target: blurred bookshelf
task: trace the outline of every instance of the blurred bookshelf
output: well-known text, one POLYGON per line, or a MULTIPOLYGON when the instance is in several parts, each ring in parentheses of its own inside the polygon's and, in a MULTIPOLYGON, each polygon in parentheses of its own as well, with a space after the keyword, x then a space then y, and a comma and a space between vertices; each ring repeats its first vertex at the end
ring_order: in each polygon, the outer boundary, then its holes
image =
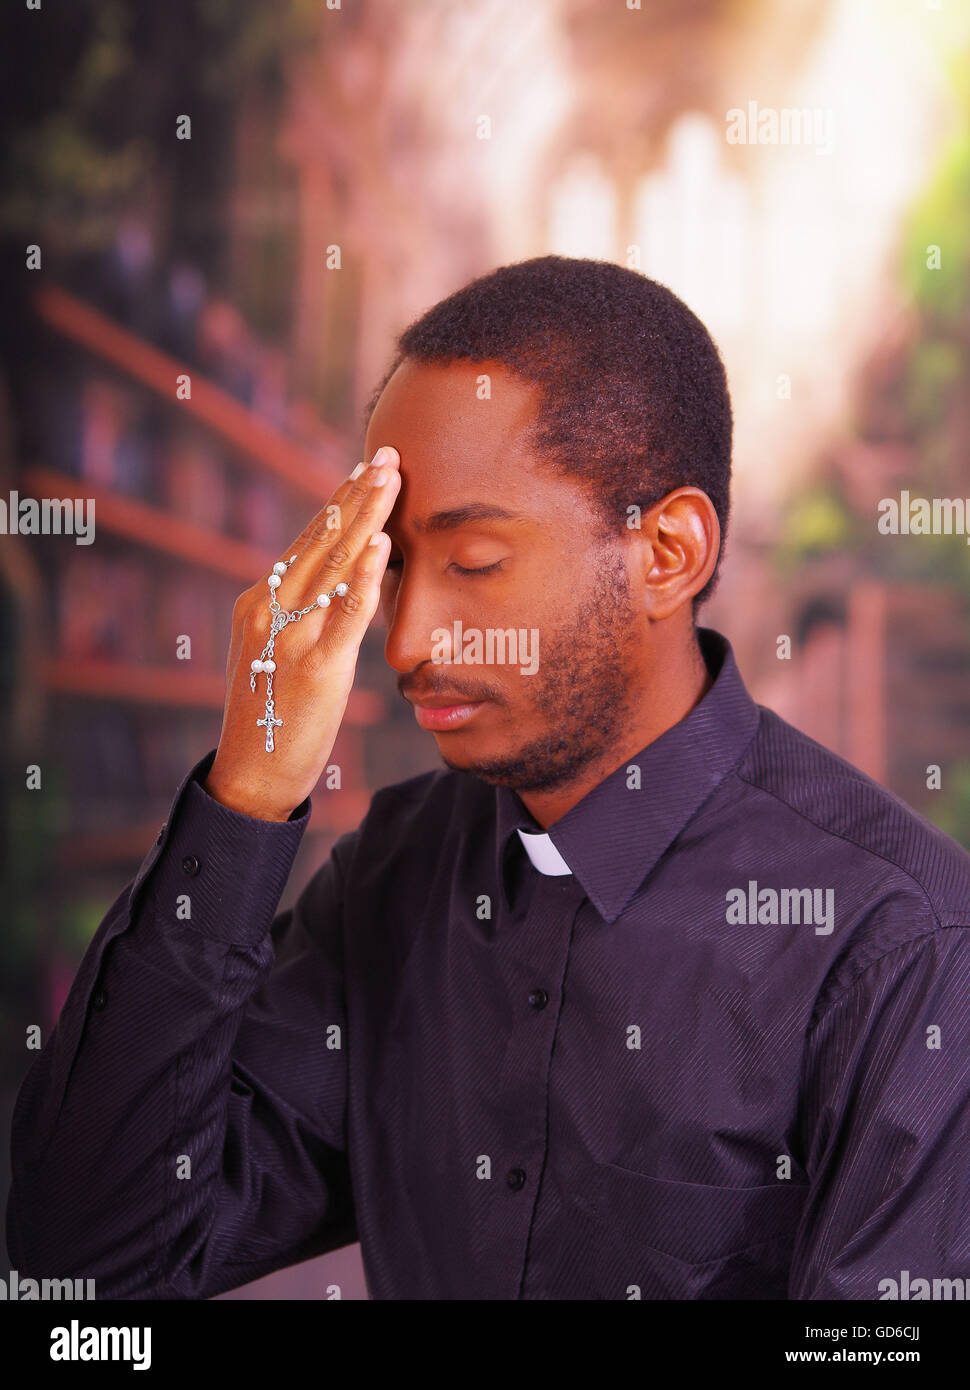
MULTIPOLYGON (((13 482, 22 497, 94 500, 94 544, 80 544, 70 535, 29 537, 40 588, 41 629, 19 655, 23 678, 43 705, 38 747, 28 757, 43 766, 45 792, 52 797, 43 891, 45 928, 40 932, 49 1020, 56 1018, 80 955, 106 909, 153 845, 181 779, 219 737, 225 696, 225 666, 234 600, 270 567, 355 463, 342 436, 319 423, 310 442, 291 438, 281 424, 287 403, 278 372, 267 390, 259 375, 260 351, 244 325, 237 356, 224 352, 214 381, 202 369, 197 345, 180 354, 162 349, 65 288, 47 285, 33 297, 42 370, 27 374, 28 404, 37 423, 13 482), (190 637, 191 659, 179 659, 177 646, 190 637)), ((310 860, 287 892, 296 892, 339 835, 361 823, 375 785, 418 770, 403 759, 368 756, 368 736, 380 730, 379 745, 409 718, 382 657, 382 632, 375 626, 365 637, 355 682, 331 761, 340 767, 340 790, 318 786, 300 860, 310 860)), ((223 307, 222 336, 227 323, 238 333, 241 320, 223 307)), ((298 421, 306 429, 307 406, 301 401, 298 421)))

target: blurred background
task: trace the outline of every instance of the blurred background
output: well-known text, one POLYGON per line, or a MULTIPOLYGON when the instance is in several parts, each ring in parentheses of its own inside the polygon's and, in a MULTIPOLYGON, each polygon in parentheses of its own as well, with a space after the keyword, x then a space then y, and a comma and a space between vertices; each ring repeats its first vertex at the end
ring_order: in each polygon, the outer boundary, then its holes
MULTIPOLYGON (((5 910, 0 945, 0 1191, 7 1197, 9 1112, 26 1066, 25 1028, 39 1022, 46 1040, 94 928, 151 847, 182 776, 219 738, 231 607, 362 456, 362 407, 390 357, 394 335, 434 302, 495 265, 551 252, 616 261, 670 285, 709 326, 727 365, 736 418, 733 512, 719 591, 700 619, 729 636, 751 692, 970 847, 970 547, 965 534, 887 535, 876 530, 881 498, 963 498, 970 521, 970 7, 934 0, 408 0, 45 0, 38 10, 11 3, 0 20, 2 143, 0 194, 0 497, 95 498, 96 543, 77 546, 70 537, 0 534, 3 709, 2 857, 5 910), (27 790, 25 768, 41 767, 42 789, 27 790), (177 399, 175 381, 190 373, 192 399, 177 399), (177 659, 179 636, 191 636, 191 661, 177 659)), ((315 792, 313 817, 281 905, 289 905, 342 832, 359 824, 374 789, 441 764, 397 692, 377 618, 367 637, 335 760, 343 786, 315 792)), ((357 1246, 276 1274, 224 1297, 317 1298, 338 1282, 345 1297, 366 1298, 357 1246)))

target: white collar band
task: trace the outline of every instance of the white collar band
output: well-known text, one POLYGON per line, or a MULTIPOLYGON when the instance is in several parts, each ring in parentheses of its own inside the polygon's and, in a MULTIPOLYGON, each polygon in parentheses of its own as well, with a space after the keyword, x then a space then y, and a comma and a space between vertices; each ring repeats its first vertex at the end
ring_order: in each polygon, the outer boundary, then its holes
POLYGON ((532 863, 539 872, 545 875, 565 875, 573 872, 554 845, 548 833, 528 833, 518 828, 517 832, 532 863))

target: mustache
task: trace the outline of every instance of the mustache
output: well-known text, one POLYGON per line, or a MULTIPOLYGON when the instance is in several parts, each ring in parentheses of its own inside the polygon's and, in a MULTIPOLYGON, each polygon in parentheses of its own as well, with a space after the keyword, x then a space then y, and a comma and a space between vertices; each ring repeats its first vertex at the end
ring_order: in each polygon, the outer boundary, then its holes
POLYGON ((399 691, 403 698, 416 703, 431 699, 454 697, 455 703, 473 703, 486 700, 501 701, 494 691, 466 691, 458 689, 449 684, 418 686, 417 684, 398 681, 399 691))

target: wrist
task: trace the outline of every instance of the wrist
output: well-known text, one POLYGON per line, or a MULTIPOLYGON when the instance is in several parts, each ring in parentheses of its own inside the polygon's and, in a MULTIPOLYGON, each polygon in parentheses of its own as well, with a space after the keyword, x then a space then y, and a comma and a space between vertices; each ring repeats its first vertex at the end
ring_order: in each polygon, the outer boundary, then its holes
POLYGON ((252 789, 241 789, 212 775, 212 771, 202 783, 203 790, 214 800, 234 811, 254 819, 282 823, 287 821, 295 808, 291 807, 286 809, 273 806, 266 798, 252 792, 252 789))

